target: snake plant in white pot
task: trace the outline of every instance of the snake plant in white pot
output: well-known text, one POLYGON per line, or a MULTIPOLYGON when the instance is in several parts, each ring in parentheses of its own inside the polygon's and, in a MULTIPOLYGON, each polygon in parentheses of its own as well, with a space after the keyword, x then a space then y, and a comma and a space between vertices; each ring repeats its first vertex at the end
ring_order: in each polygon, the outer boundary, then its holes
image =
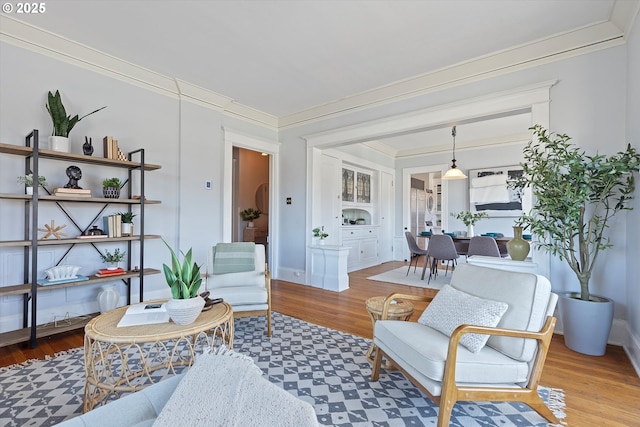
POLYGON ((170 251, 172 260, 170 267, 163 263, 163 269, 166 281, 171 290, 173 298, 166 303, 166 309, 171 319, 177 324, 182 325, 186 325, 194 322, 197 318, 204 307, 205 300, 197 294, 202 281, 199 267, 196 262, 192 262, 192 248, 185 255, 183 252, 183 263, 181 264, 178 257, 172 248, 165 242, 170 251))
POLYGON ((76 124, 86 117, 106 108, 106 106, 95 110, 81 117, 77 114, 73 116, 67 114, 66 110, 62 102, 60 93, 57 89, 54 95, 50 90, 48 93, 46 108, 52 120, 53 128, 52 134, 49 138, 50 148, 55 151, 69 152, 69 134, 76 124))
POLYGON ((566 262, 575 274, 581 291, 560 294, 559 307, 566 346, 573 350, 590 355, 604 355, 613 319, 613 301, 593 294, 590 289, 591 279, 600 252, 612 247, 614 242, 607 236, 611 218, 619 212, 632 209, 631 204, 635 187, 634 174, 640 167, 640 154, 629 144, 624 151, 610 156, 598 155, 589 156, 569 142, 571 138, 565 134, 550 133, 541 126, 537 125, 531 128, 538 141, 530 141, 524 150, 523 175, 516 183, 516 187, 531 187, 534 200, 532 211, 522 217, 524 223, 529 225, 531 232, 540 238, 535 245, 566 262))

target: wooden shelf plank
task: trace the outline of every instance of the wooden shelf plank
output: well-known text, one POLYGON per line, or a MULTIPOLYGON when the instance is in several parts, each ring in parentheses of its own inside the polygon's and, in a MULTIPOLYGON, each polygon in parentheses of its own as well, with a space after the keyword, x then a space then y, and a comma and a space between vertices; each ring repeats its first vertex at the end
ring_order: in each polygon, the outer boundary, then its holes
MULTIPOLYGON (((140 273, 135 271, 129 271, 125 274, 107 277, 98 277, 94 275, 88 276, 89 280, 74 282, 63 283, 52 285, 38 285, 38 289, 39 291, 56 289, 72 287, 82 286, 90 284, 102 283, 104 282, 113 281, 130 278, 134 278, 138 277, 140 273)), ((146 268, 142 271, 144 276, 159 274, 161 270, 146 268)))
POLYGON ((29 284, 23 284, 19 285, 15 285, 11 286, 0 287, 0 296, 17 295, 27 294, 30 293, 31 287, 29 284))
MULTIPOLYGON (((38 195, 38 201, 65 202, 99 203, 112 204, 126 204, 137 205, 141 204, 140 199, 123 199, 91 197, 75 197, 71 196, 67 197, 50 195, 38 195)), ((0 199, 31 200, 33 196, 24 194, 0 193, 0 199)), ((150 200, 145 200, 145 205, 154 204, 159 204, 162 202, 158 200, 150 200)))
MULTIPOLYGON (((38 246, 67 245, 72 244, 100 243, 130 241, 136 241, 140 240, 140 236, 128 236, 108 238, 79 238, 38 240, 38 246)), ((31 246, 31 240, 14 240, 12 241, 0 241, 0 247, 8 247, 31 246)), ((143 239, 158 239, 162 237, 159 235, 145 235, 143 239)))
MULTIPOLYGON (((68 161, 101 165, 131 169, 139 169, 141 165, 137 162, 122 161, 115 159, 110 159, 99 157, 87 156, 80 154, 68 153, 39 149, 39 157, 68 161)), ((11 154, 23 156, 27 156, 32 155, 33 151, 32 147, 21 146, 9 144, 0 143, 0 153, 11 154)), ((160 169, 160 165, 145 163, 145 170, 148 171, 160 169)))
MULTIPOLYGON (((92 318, 96 317, 100 313, 94 313, 81 317, 77 317, 68 319, 68 322, 63 320, 57 322, 57 326, 53 323, 37 327, 36 332, 37 339, 65 332, 83 328, 92 318)), ((0 347, 6 346, 23 342, 29 341, 30 337, 30 328, 24 328, 0 334, 0 347)))
MULTIPOLYGON (((136 278, 139 276, 139 272, 133 271, 128 271, 126 274, 108 277, 98 277, 94 275, 89 276, 88 280, 56 284, 54 285, 38 285, 39 291, 81 286, 130 278, 136 278)), ((31 290, 31 284, 22 284, 12 286, 0 287, 0 296, 28 294, 31 290)), ((159 274, 162 272, 158 269, 146 268, 142 271, 144 276, 159 274)))

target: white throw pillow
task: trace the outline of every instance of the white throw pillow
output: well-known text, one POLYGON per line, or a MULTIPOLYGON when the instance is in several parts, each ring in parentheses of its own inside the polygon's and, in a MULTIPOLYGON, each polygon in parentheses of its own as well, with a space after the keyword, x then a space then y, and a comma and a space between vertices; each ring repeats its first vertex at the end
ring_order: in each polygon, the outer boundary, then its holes
MULTIPOLYGON (((420 317, 418 322, 437 330, 449 337, 457 327, 463 324, 494 327, 498 325, 499 321, 508 308, 507 303, 480 298, 455 289, 449 285, 445 285, 437 294, 420 317)), ((474 353, 479 352, 485 345, 490 336, 485 334, 464 334, 459 343, 474 353)))

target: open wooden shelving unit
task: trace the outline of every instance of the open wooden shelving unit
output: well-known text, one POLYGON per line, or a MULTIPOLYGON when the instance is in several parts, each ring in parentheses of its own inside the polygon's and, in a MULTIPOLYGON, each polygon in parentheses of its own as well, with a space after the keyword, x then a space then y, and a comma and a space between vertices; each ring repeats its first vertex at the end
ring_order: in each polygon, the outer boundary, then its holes
POLYGON ((25 146, 0 143, 0 154, 16 155, 25 159, 25 174, 30 173, 38 177, 39 161, 45 159, 119 168, 128 170, 128 178, 123 186, 128 192, 127 198, 75 197, 69 196, 39 195, 36 188, 33 195, 6 193, 0 193, 0 201, 4 200, 24 204, 25 221, 24 240, 10 240, 0 241, 0 247, 22 247, 24 252, 23 283, 5 286, 0 286, 0 296, 23 295, 23 328, 0 334, 0 347, 27 341, 35 348, 37 338, 84 327, 96 313, 61 321, 56 325, 50 324, 37 326, 37 297, 39 292, 118 280, 122 280, 127 286, 127 303, 131 304, 131 279, 138 279, 140 297, 143 301, 144 283, 144 276, 159 274, 161 270, 144 267, 144 241, 150 239, 157 239, 162 236, 144 234, 145 206, 162 203, 157 200, 146 200, 144 190, 145 172, 160 169, 159 165, 149 164, 144 161, 144 148, 128 153, 128 161, 38 149, 38 130, 34 130, 25 137, 25 146), (100 204, 104 205, 91 223, 98 219, 107 206, 114 204, 127 205, 129 210, 134 206, 139 207, 138 224, 139 235, 105 238, 70 238, 46 240, 38 240, 38 208, 40 202, 56 204, 71 221, 75 223, 65 207, 67 203, 100 204), (58 265, 74 246, 90 244, 98 250, 97 245, 115 242, 126 242, 127 248, 126 274, 113 277, 88 276, 88 280, 53 284, 45 286, 38 284, 38 272, 37 255, 39 246, 67 245, 69 249, 58 261, 58 265), (139 197, 133 198, 132 174, 135 170, 140 172, 139 197), (131 256, 132 243, 139 243, 139 257, 134 261, 131 256), (139 161, 132 161, 133 157, 139 158, 139 161), (134 264, 138 269, 134 270, 134 264))

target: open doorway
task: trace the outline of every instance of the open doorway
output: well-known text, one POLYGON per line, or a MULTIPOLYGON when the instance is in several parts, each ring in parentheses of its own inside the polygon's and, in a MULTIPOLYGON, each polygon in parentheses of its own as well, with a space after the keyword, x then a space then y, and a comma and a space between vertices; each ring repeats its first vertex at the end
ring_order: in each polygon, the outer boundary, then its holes
POLYGON ((442 195, 441 174, 438 170, 437 172, 423 172, 410 175, 410 197, 408 210, 410 214, 410 226, 409 230, 416 236, 426 231, 438 233, 442 230, 442 195))
POLYGON ((232 204, 234 214, 232 220, 232 241, 239 242, 252 242, 263 244, 268 250, 269 222, 269 196, 270 158, 269 154, 238 147, 233 147, 233 195, 232 204), (241 213, 249 209, 260 212, 259 216, 253 220, 243 219, 241 213))

